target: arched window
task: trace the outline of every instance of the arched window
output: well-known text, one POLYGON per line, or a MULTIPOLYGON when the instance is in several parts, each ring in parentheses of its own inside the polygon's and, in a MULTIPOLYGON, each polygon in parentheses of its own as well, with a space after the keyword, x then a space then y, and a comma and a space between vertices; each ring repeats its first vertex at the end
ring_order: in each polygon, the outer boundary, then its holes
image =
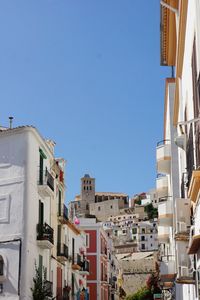
POLYGON ((3 276, 4 274, 4 261, 2 256, 0 254, 0 276, 3 276))

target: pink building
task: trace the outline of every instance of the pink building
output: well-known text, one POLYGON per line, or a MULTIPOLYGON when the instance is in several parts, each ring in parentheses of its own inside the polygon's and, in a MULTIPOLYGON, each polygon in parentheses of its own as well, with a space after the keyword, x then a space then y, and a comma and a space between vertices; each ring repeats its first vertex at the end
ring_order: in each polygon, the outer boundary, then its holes
POLYGON ((90 267, 89 274, 87 277, 87 286, 90 295, 90 299, 103 300, 109 300, 110 290, 110 284, 109 286, 110 278, 109 274, 110 266, 110 255, 108 245, 108 237, 106 233, 102 227, 102 223, 96 223, 96 219, 87 218, 89 219, 80 219, 80 227, 85 231, 86 235, 87 259, 89 262, 90 267))

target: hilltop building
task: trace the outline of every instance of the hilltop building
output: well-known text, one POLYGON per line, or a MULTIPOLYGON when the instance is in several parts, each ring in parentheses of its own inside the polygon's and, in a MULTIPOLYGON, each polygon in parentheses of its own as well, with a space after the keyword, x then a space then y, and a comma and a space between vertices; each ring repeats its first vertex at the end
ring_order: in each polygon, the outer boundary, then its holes
POLYGON ((124 209, 129 207, 129 198, 127 194, 108 192, 95 192, 95 179, 86 174, 81 180, 81 194, 75 197, 75 200, 70 202, 69 207, 70 214, 70 218, 73 220, 75 216, 80 217, 86 217, 89 215, 94 215, 100 221, 105 221, 111 215, 117 215, 124 209))

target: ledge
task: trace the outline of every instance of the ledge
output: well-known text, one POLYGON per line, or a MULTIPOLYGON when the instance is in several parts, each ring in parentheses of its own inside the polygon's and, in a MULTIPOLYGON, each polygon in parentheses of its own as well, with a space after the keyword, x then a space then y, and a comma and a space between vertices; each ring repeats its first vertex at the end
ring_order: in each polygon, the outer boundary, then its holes
POLYGON ((175 236, 175 240, 178 241, 187 241, 185 242, 189 241, 189 233, 187 232, 179 232, 181 233, 176 233, 175 236))
POLYGON ((195 284, 195 280, 193 278, 189 277, 179 277, 181 278, 177 278, 176 283, 179 284, 195 284))

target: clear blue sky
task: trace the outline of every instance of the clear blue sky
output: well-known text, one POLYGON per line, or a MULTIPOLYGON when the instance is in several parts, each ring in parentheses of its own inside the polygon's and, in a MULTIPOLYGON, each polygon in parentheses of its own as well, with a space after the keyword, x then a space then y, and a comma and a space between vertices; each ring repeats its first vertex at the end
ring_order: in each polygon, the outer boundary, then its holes
POLYGON ((56 141, 56 155, 64 157, 67 161, 66 175, 67 191, 67 201, 71 200, 80 190, 80 177, 87 172, 96 178, 96 191, 104 191, 127 192, 130 196, 136 193, 146 191, 155 186, 155 152, 156 142, 162 139, 163 123, 164 78, 170 75, 170 69, 160 66, 159 31, 160 13, 159 0, 15 0, 0 0, 0 97, 1 101, 0 118, 0 125, 8 125, 8 115, 14 115, 14 126, 29 124, 35 125, 43 135, 56 141))

